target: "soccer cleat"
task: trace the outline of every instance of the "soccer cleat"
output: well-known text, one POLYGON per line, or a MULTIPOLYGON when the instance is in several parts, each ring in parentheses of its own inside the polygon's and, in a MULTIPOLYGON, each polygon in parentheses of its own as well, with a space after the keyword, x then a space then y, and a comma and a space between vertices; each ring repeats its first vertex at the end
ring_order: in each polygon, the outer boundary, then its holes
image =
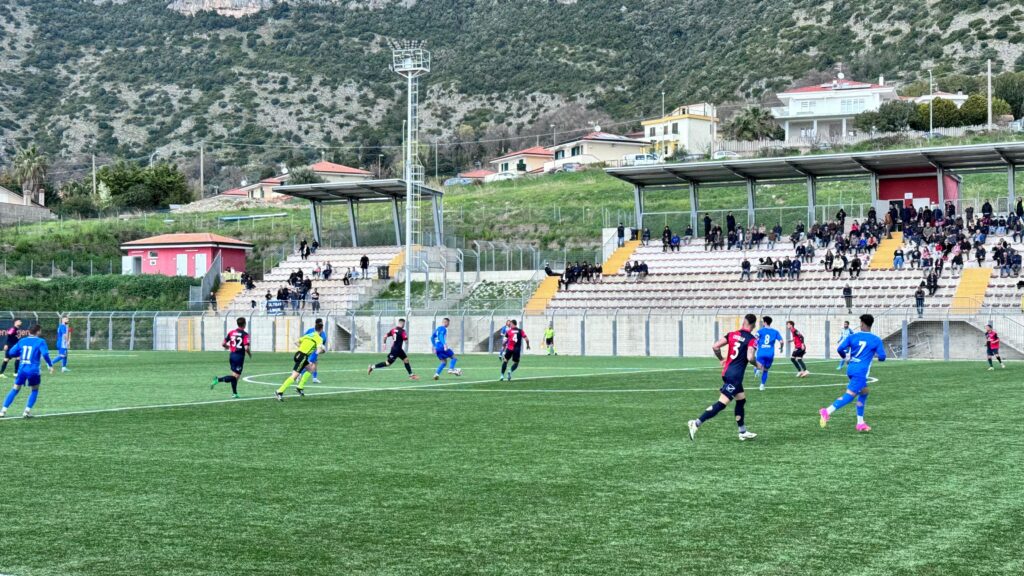
POLYGON ((5 417, 6 413, 6 408, 2 408, 4 409, 0 409, 0 418, 1 418, 5 417))
POLYGON ((825 407, 819 410, 820 419, 819 424, 821 428, 825 428, 830 418, 830 415, 825 407))
POLYGON ((462 374, 462 370, 460 369, 453 369, 449 371, 449 373, 455 376, 461 376, 462 374))
POLYGON ((753 377, 756 378, 760 375, 760 370, 759 370, 755 368, 753 373, 753 377))
POLYGON ((67 367, 62 367, 61 371, 62 373, 66 373, 70 372, 70 369, 66 368, 67 367))
POLYGON ((299 397, 304 397, 305 395, 304 390, 300 388, 296 388, 296 391, 299 397))
POLYGON ((699 425, 697 420, 689 420, 687 423, 690 440, 693 441, 698 430, 699 425))
POLYGON ((439 381, 439 374, 435 373, 433 376, 433 380, 437 381, 438 379, 439 381))
POLYGON ((751 440, 756 438, 758 434, 748 431, 744 432, 740 432, 738 436, 740 441, 751 440))
POLYGON ((210 388, 211 390, 215 388, 215 386, 219 383, 219 379, 215 377, 214 377, 210 386, 210 388))
POLYGON ((500 382, 505 380, 505 374, 503 373, 499 376, 499 380, 498 381, 500 382))
POLYGON ((766 388, 764 384, 760 384, 759 389, 761 391, 765 391, 766 388))
POLYGON ((409 376, 409 380, 417 381, 420 379, 419 376, 415 375, 416 374, 412 374, 409 376))
POLYGON ((374 366, 375 365, 371 364, 368 366, 368 370, 367 374, 370 375, 374 370, 374 366))
POLYGON ((6 379, 8 376, 6 374, 2 373, 0 373, 0 378, 2 378, 6 379))
POLYGON ((284 400, 284 396, 283 393, 279 392, 275 392, 275 396, 278 401, 282 401, 284 400))
POLYGON ((31 413, 30 409, 26 408, 22 414, 22 418, 28 419, 33 417, 31 413))
POLYGON ((869 432, 871 431, 871 427, 865 423, 858 423, 855 428, 857 432, 869 432))
POLYGON ((842 369, 843 368, 843 364, 841 363, 837 366, 836 370, 838 371, 842 369))
POLYGON ((316 384, 320 384, 321 382, 318 378, 314 377, 312 380, 312 382, 316 384))
POLYGON ((508 372, 506 375, 506 381, 511 382, 513 378, 512 377, 512 372, 508 372))
POLYGON ((987 371, 993 371, 994 369, 995 368, 991 366, 987 368, 987 371))
POLYGON ((233 399, 238 399, 240 398, 239 394, 235 393, 231 395, 233 399))
POLYGON ((1000 367, 1003 369, 1005 369, 1005 364, 1001 363, 1000 362, 1000 367))

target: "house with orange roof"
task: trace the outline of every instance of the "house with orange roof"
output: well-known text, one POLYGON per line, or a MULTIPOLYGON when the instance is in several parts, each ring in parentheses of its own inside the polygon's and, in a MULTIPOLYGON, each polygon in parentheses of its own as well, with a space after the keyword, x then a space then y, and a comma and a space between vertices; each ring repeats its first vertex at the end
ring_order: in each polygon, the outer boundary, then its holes
POLYGON ((479 182, 483 182, 485 178, 496 173, 495 171, 486 169, 475 169, 459 173, 457 177, 473 180, 479 182))
POLYGON ((512 172, 520 174, 539 172, 543 171, 544 164, 552 160, 554 156, 553 151, 541 146, 535 146, 509 153, 489 161, 496 172, 512 172))
POLYGON ((372 178, 373 174, 368 171, 339 164, 325 161, 321 161, 308 166, 311 171, 326 182, 344 182, 356 180, 367 180, 372 178))
POLYGON ((840 73, 830 82, 786 90, 777 94, 782 106, 772 108, 771 113, 784 130, 787 143, 796 140, 831 141, 841 139, 853 134, 853 120, 856 115, 868 111, 877 111, 884 102, 900 99, 894 87, 886 84, 883 76, 876 83, 862 82, 845 78, 844 73, 840 73))
POLYGON ((221 256, 221 272, 231 269, 237 272, 245 271, 247 253, 255 249, 253 244, 224 236, 208 233, 171 233, 127 242, 120 245, 125 254, 122 258, 122 275, 156 274, 174 276, 201 277, 205 275, 212 265, 217 255, 221 256))

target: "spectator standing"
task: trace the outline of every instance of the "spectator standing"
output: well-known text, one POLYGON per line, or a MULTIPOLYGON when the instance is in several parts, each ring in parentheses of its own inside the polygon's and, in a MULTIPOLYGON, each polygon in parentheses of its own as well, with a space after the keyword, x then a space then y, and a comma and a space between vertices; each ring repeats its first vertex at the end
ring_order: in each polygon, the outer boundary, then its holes
POLYGON ((314 313, 320 311, 320 297, 319 293, 317 289, 313 289, 310 295, 310 298, 312 302, 312 310, 314 313))
POLYGON ((704 231, 704 235, 706 240, 710 238, 712 225, 712 221, 708 213, 705 213, 703 219, 704 231))
POLYGON ((726 219, 727 228, 727 232, 731 233, 735 231, 736 227, 736 221, 735 217, 732 212, 728 212, 726 219))
POLYGON ((916 309, 918 314, 918 318, 923 318, 923 313, 925 298, 925 284, 923 281, 914 293, 915 303, 916 309))
POLYGON ((218 308, 217 307, 217 303, 216 294, 214 290, 209 293, 209 300, 210 306, 213 312, 217 312, 218 308))
POLYGON ((668 252, 670 247, 672 234, 671 230, 668 225, 665 225, 662 234, 663 252, 668 252))
POLYGON ((370 277, 368 271, 370 264, 370 260, 368 256, 364 254, 360 259, 360 267, 362 274, 362 278, 367 279, 370 277))
POLYGON ((623 223, 619 221, 617 228, 617 239, 619 247, 623 247, 625 242, 624 238, 625 234, 625 229, 623 223))
POLYGON ((848 283, 844 287, 842 292, 846 308, 848 313, 852 313, 853 292, 851 287, 848 283))
POLYGON ((990 219, 993 213, 993 209, 992 205, 988 199, 982 204, 982 215, 986 218, 990 219))

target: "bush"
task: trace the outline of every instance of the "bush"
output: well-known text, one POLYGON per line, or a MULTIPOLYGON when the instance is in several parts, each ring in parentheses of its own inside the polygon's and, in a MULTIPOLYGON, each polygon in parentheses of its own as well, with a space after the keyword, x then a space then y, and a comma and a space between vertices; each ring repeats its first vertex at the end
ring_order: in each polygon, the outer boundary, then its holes
POLYGON ((58 278, 48 281, 26 278, 12 278, 0 279, 0 308, 8 310, 57 311, 135 311, 182 310, 187 308, 189 286, 198 285, 199 281, 191 278, 169 277, 154 275, 133 276, 111 275, 96 275, 70 278, 58 278))

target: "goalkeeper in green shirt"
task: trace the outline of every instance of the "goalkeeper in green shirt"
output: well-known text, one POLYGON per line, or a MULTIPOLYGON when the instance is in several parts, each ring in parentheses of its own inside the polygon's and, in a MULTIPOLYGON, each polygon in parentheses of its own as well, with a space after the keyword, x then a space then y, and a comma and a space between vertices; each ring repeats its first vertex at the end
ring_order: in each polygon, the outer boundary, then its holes
POLYGON ((544 340, 547 347, 547 355, 557 355, 554 346, 554 334, 553 323, 549 323, 549 325, 546 329, 544 333, 544 340))
POLYGON ((298 349, 293 358, 294 363, 291 375, 275 393, 277 400, 283 401, 285 392, 298 380, 297 391, 300 397, 304 395, 304 387, 313 375, 307 369, 310 362, 310 357, 314 352, 323 351, 324 346, 323 339, 317 331, 303 336, 298 340, 298 349))

